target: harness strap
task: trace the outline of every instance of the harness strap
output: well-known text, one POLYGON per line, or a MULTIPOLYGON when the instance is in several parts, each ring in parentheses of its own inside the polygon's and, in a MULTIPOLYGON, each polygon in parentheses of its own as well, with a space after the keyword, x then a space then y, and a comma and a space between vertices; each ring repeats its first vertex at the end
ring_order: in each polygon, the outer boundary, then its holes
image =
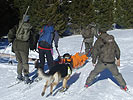
POLYGON ((39 49, 48 50, 53 50, 50 48, 45 48, 38 46, 39 49))
POLYGON ((66 66, 68 67, 68 75, 71 75, 72 73, 72 69, 71 71, 70 66, 66 66))
POLYGON ((42 32, 48 27, 46 26, 44 30, 44 27, 42 28, 40 32, 42 32))

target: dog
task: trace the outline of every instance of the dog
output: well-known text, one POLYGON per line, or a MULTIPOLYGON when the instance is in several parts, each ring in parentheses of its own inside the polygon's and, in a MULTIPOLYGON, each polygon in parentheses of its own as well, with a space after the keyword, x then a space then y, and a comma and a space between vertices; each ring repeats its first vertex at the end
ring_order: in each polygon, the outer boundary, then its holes
POLYGON ((50 92, 51 96, 53 92, 53 87, 56 86, 57 86, 57 85, 61 80, 63 81, 62 88, 63 89, 59 90, 63 92, 68 89, 67 82, 69 80, 72 73, 72 67, 70 63, 57 64, 51 68, 49 72, 47 73, 44 72, 42 68, 39 67, 39 61, 37 61, 39 60, 35 61, 35 68, 37 68, 38 76, 38 77, 46 80, 46 83, 45 84, 42 92, 41 94, 43 97, 48 86, 50 86, 50 92))

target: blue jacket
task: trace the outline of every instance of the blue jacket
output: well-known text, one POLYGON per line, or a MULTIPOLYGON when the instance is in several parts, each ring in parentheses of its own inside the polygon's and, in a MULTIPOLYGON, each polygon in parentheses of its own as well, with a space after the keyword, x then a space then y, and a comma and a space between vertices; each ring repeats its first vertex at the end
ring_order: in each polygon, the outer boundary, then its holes
POLYGON ((52 35, 54 31, 54 27, 53 26, 49 26, 45 25, 43 29, 42 29, 40 33, 41 35, 39 39, 39 43, 41 41, 45 41, 49 44, 51 45, 52 43, 52 35))

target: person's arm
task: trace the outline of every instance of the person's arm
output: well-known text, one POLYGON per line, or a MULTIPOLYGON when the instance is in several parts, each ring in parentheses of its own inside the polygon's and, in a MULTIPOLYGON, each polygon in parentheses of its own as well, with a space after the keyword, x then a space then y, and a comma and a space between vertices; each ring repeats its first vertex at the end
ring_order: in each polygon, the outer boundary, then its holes
POLYGON ((8 35, 8 40, 10 43, 13 42, 16 37, 17 25, 16 25, 11 29, 9 30, 8 35))
POLYGON ((97 29, 93 27, 92 30, 94 34, 94 35, 97 39, 99 35, 98 34, 98 33, 97 29))
POLYGON ((59 35, 57 31, 55 31, 54 34, 55 34, 54 39, 55 47, 58 48, 59 35))
POLYGON ((99 45, 98 47, 99 41, 100 40, 96 40, 96 43, 95 41, 94 46, 92 50, 93 51, 92 54, 92 62, 94 66, 96 63, 96 62, 98 55, 98 49, 99 45))
POLYGON ((116 62, 117 66, 120 66, 120 50, 116 42, 115 42, 116 54, 116 62))

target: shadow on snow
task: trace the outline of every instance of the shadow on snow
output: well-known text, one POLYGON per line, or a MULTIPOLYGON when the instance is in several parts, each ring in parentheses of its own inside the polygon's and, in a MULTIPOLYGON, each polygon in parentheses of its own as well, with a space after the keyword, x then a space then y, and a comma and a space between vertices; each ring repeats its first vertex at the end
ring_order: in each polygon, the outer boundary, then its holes
POLYGON ((114 78, 112 74, 108 69, 103 70, 100 74, 99 72, 99 74, 94 80, 93 82, 88 85, 90 86, 97 82, 98 81, 106 79, 108 79, 108 78, 112 80, 116 85, 120 86, 120 85, 116 79, 115 80, 115 76, 114 78))

